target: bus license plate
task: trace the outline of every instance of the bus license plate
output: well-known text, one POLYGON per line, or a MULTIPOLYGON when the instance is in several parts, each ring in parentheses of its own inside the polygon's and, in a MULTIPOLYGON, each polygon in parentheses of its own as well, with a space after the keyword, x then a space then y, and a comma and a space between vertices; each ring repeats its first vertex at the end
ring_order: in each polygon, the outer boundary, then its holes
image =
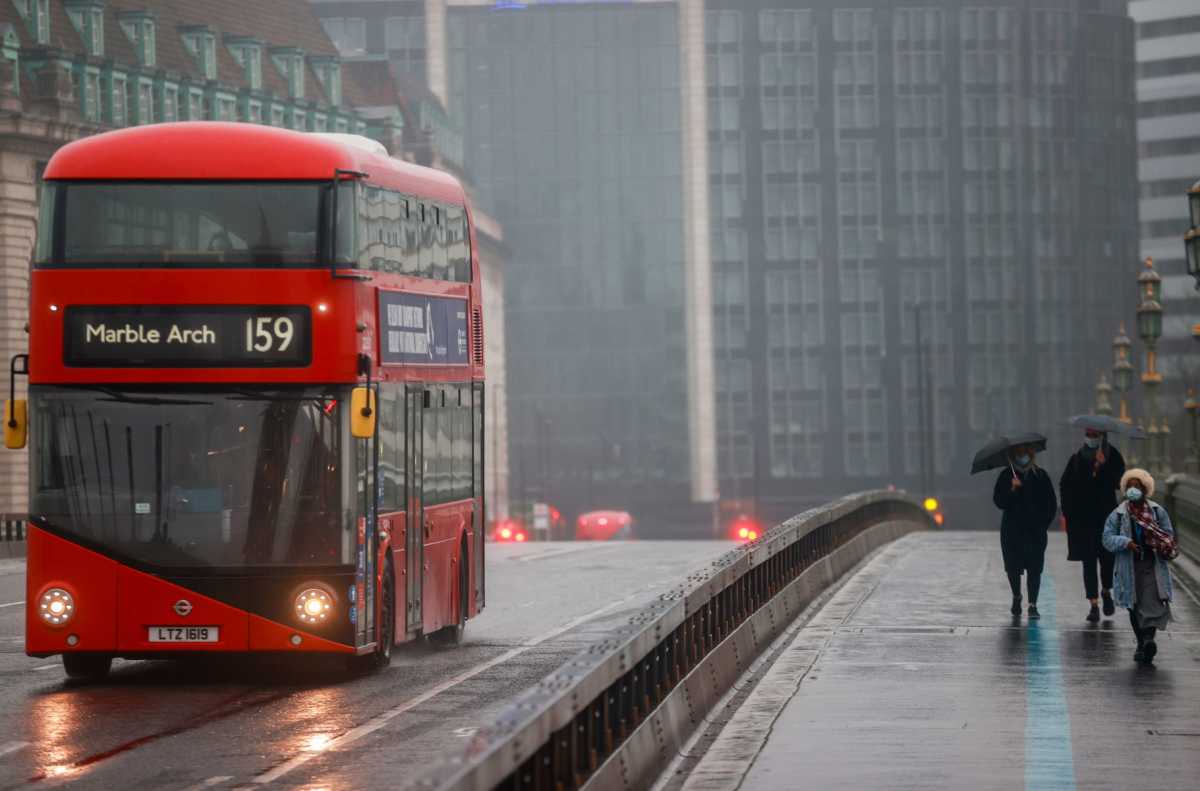
POLYGON ((187 627, 165 626, 149 626, 148 640, 152 643, 214 643, 219 641, 219 627, 213 626, 187 627))

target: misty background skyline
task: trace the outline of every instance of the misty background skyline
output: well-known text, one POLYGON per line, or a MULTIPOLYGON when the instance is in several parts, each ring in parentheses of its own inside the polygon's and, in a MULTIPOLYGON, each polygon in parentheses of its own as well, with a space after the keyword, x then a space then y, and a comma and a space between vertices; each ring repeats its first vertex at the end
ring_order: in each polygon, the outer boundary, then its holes
MULTIPOLYGON (((1123 320, 1132 336, 1139 252, 1136 25, 1118 0, 1064 0, 1033 9, 1023 2, 806 2, 444 3, 343 1, 312 5, 345 59, 386 60, 394 72, 429 87, 478 205, 501 223, 508 252, 504 271, 511 495, 515 501, 546 498, 567 512, 620 506, 657 525, 694 523, 718 497, 776 520, 842 493, 888 485, 975 498, 991 483, 967 480, 972 451, 997 430, 1036 429, 1052 438, 1047 464, 1054 471, 1078 443, 1065 418, 1093 408, 1097 375, 1111 367, 1111 340, 1123 320), (714 485, 697 487, 708 466, 714 485), (707 379, 695 357, 712 361, 707 379), (703 80, 685 66, 703 62, 703 80)), ((1173 361, 1163 345, 1168 376, 1185 366, 1186 345, 1173 361)), ((1182 190, 1175 199, 1179 236, 1187 226, 1182 190)))

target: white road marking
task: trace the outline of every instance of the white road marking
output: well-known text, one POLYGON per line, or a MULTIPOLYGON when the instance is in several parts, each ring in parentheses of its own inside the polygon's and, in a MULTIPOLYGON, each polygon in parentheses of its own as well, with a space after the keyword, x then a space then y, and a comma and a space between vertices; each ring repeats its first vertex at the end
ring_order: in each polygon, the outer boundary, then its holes
POLYGON ((39 671, 55 669, 61 667, 61 665, 57 663, 43 665, 32 668, 35 671, 39 671))
POLYGON ((19 751, 29 746, 30 742, 20 741, 15 741, 0 745, 0 758, 19 751))
POLYGON ((234 778, 231 776, 215 776, 187 787, 182 791, 201 791, 226 782, 234 778))
POLYGON ((0 604, 0 609, 18 606, 24 605, 26 602, 24 600, 13 602, 0 604))
POLYGON ((619 548, 623 542, 580 542, 579 544, 558 549, 548 550, 535 554, 513 556, 507 559, 516 562, 528 562, 548 559, 565 555, 587 552, 596 553, 619 548))
POLYGON ((585 614, 530 640, 492 659, 477 665, 428 690, 415 698, 385 711, 364 723, 325 743, 318 749, 302 753, 251 780, 251 784, 262 785, 271 783, 323 754, 340 749, 380 729, 397 717, 427 702, 433 698, 491 668, 511 660, 529 649, 558 636, 641 595, 644 591, 639 591, 585 614))

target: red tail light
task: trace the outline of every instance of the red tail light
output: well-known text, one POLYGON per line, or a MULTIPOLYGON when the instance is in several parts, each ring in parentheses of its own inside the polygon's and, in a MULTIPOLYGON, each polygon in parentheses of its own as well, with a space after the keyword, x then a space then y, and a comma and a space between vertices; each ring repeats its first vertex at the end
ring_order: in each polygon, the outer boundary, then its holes
POLYGON ((513 535, 513 531, 508 527, 503 527, 499 532, 500 537, 505 540, 511 539, 513 535))
POLYGON ((523 532, 517 532, 515 535, 515 542, 525 542, 527 538, 526 534, 523 532))

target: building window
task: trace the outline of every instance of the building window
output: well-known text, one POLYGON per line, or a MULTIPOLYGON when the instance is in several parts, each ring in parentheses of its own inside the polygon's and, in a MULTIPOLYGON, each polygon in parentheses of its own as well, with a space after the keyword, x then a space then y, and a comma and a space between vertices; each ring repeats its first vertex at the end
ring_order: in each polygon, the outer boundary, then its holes
POLYGON ((262 90, 262 44, 257 41, 241 39, 233 41, 229 47, 231 53, 243 69, 245 79, 250 89, 255 91, 262 90))
POLYGON ((190 91, 188 99, 188 120, 206 120, 204 96, 200 91, 190 91))
POLYGON ((277 105, 272 107, 270 123, 272 126, 281 127, 285 126, 285 112, 283 107, 277 105))
POLYGON ((206 80, 216 80, 216 36, 205 28, 200 30, 188 30, 184 32, 183 39, 185 46, 196 62, 198 67, 206 80))
POLYGON ((102 102, 100 76, 99 72, 89 70, 84 74, 82 103, 84 115, 88 120, 95 121, 100 120, 102 102))
POLYGON ((172 122, 178 119, 178 88, 174 86, 164 86, 162 90, 162 120, 165 122, 172 122))
POLYGON ((122 29, 134 47, 140 65, 152 68, 156 66, 156 55, 155 24, 154 20, 143 13, 132 15, 122 15, 121 20, 122 29))
POLYGON ((112 75, 111 80, 111 107, 109 120, 112 125, 118 127, 126 125, 127 114, 126 109, 126 79, 122 76, 112 75))
POLYGON ((352 55, 366 53, 366 21, 361 18, 326 18, 321 20, 323 26, 330 39, 342 55, 352 55))
MULTIPOLYGON (((71 22, 83 40, 89 55, 101 58, 104 54, 104 38, 103 7, 97 2, 90 0, 68 0, 66 11, 71 22)), ((39 7, 39 25, 41 10, 39 7)))
POLYGON ((289 88, 289 96, 294 99, 303 99, 305 92, 305 61, 303 52, 295 48, 274 48, 271 53, 272 60, 280 75, 287 81, 289 88))
POLYGON ((247 115, 246 120, 251 123, 258 124, 264 123, 263 122, 262 104, 259 102, 251 101, 247 103, 247 115))

